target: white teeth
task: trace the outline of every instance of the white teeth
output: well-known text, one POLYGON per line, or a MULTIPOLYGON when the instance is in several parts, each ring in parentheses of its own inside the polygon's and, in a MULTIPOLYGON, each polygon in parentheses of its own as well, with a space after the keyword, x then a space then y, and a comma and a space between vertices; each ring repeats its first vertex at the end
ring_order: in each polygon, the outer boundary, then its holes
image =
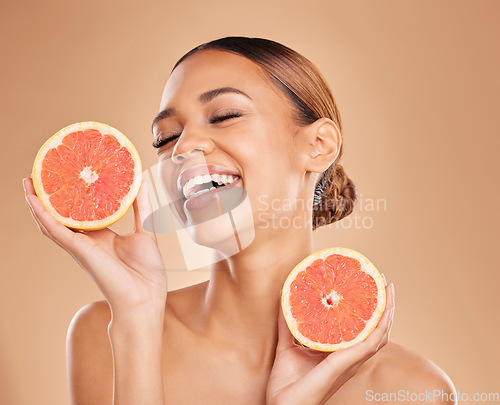
POLYGON ((190 198, 198 196, 215 188, 213 186, 209 188, 200 190, 196 192, 192 191, 195 186, 214 182, 220 185, 224 184, 228 185, 236 181, 240 176, 213 174, 207 174, 203 175, 196 176, 185 183, 182 190, 185 198, 190 198))
POLYGON ((214 187, 209 188, 211 189, 204 189, 190 195, 189 198, 195 197, 205 193, 214 189, 216 188, 214 187))
POLYGON ((202 189, 204 190, 201 190, 197 192, 190 195, 190 199, 192 197, 195 197, 205 193, 206 192, 211 191, 207 189, 202 189))

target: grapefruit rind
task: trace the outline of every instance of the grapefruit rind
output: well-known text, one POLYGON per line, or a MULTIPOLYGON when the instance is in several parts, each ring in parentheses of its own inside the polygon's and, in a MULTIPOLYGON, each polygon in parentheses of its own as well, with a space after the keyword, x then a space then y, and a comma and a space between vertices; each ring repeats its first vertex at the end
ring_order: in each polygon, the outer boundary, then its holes
POLYGON ((312 349, 325 352, 331 352, 350 347, 360 342, 364 341, 375 328, 379 322, 385 309, 386 301, 385 284, 381 275, 372 263, 364 256, 360 253, 351 249, 339 247, 335 247, 322 250, 310 255, 300 262, 290 273, 285 281, 282 292, 281 304, 285 320, 290 331, 297 341, 303 345, 312 349), (299 272, 303 271, 313 262, 318 259, 325 260, 328 256, 338 254, 350 257, 359 261, 362 271, 372 276, 377 285, 378 290, 377 301, 377 305, 373 314, 357 337, 350 341, 336 344, 327 344, 314 341, 303 335, 299 330, 296 320, 291 313, 289 300, 291 283, 295 280, 299 272))
POLYGON ((32 173, 33 184, 38 197, 44 207, 57 221, 70 228, 77 230, 96 230, 105 228, 116 222, 123 217, 134 201, 138 193, 141 183, 142 169, 140 157, 135 147, 127 137, 115 128, 103 123, 91 121, 72 124, 62 129, 48 139, 42 146, 38 152, 34 162, 32 173), (120 208, 111 215, 101 220, 83 221, 77 221, 59 214, 49 201, 49 196, 45 191, 41 179, 42 166, 44 158, 48 151, 60 145, 65 137, 71 133, 78 131, 83 131, 89 129, 95 129, 101 132, 101 134, 109 134, 115 137, 122 147, 125 147, 130 153, 134 161, 134 180, 130 187, 129 191, 123 198, 121 202, 120 208))

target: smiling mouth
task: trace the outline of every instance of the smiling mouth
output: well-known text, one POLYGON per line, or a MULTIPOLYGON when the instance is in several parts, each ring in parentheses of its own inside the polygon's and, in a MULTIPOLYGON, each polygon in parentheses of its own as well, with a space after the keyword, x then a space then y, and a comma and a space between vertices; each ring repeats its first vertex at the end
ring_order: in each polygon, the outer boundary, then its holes
POLYGON ((241 176, 225 174, 209 174, 199 175, 192 178, 183 186, 182 191, 184 198, 187 200, 200 196, 215 189, 220 189, 231 185, 239 180, 241 176))
POLYGON ((189 223, 194 224, 199 224, 229 212, 243 202, 246 197, 246 192, 243 186, 243 179, 238 171, 220 165, 204 163, 192 166, 181 171, 177 179, 177 187, 180 203, 189 223))

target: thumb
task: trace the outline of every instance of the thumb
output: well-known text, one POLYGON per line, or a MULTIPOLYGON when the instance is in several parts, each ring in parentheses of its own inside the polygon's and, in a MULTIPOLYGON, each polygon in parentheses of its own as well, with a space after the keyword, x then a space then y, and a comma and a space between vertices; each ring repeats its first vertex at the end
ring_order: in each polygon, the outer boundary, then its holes
POLYGON ((156 236, 154 228, 154 223, 152 215, 153 211, 150 195, 152 191, 150 184, 144 179, 143 179, 137 196, 133 204, 134 214, 134 219, 135 231, 145 233, 151 235, 156 242, 156 236))

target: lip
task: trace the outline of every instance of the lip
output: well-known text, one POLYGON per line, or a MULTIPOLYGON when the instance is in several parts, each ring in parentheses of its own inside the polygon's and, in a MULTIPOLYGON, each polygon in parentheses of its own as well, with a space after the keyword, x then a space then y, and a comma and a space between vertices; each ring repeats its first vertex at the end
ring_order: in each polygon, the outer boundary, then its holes
POLYGON ((210 175, 215 174, 224 175, 230 175, 237 176, 241 178, 240 174, 236 172, 222 166, 210 164, 200 164, 190 168, 182 170, 178 177, 177 182, 178 191, 182 194, 183 187, 190 179, 197 176, 209 174, 210 175))
POLYGON ((241 197, 245 192, 241 185, 242 180, 241 177, 231 184, 220 188, 216 188, 212 190, 195 197, 192 197, 184 201, 184 210, 190 212, 203 210, 203 219, 207 220, 215 216, 219 216, 233 208, 241 201, 241 197))

